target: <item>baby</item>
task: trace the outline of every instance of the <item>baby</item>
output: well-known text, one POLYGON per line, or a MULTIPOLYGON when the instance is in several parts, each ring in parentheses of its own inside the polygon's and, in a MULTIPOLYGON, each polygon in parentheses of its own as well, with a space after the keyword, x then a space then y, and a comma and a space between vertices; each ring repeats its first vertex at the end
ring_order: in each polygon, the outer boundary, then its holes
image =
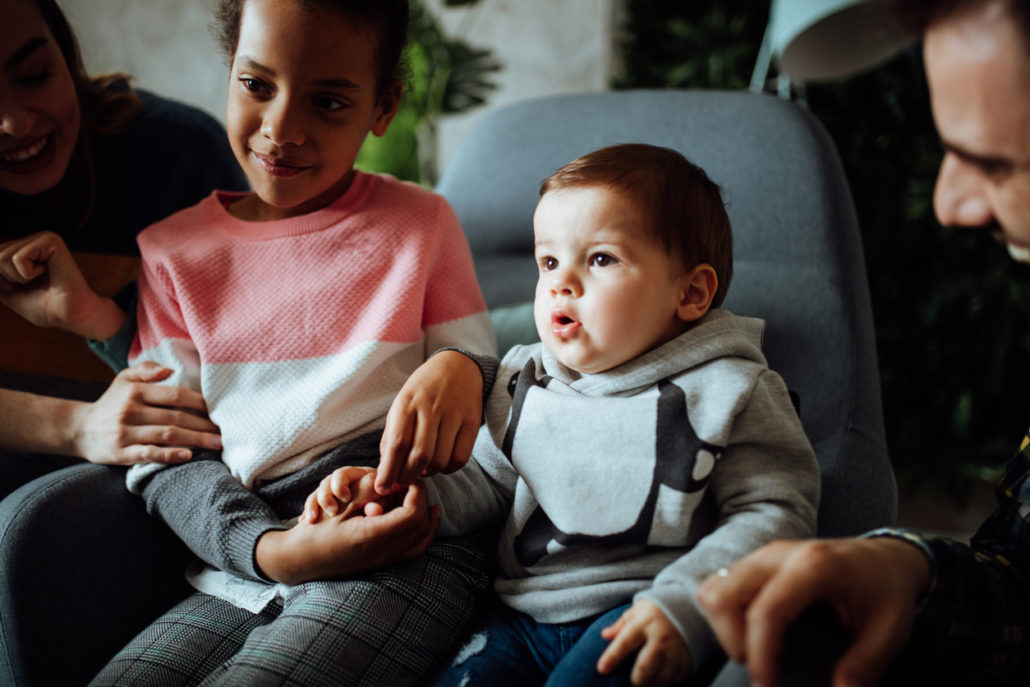
MULTIPOLYGON (((814 536, 820 482, 818 465, 782 378, 769 369, 760 347, 764 322, 720 310, 732 274, 732 237, 720 190, 702 170, 671 149, 627 143, 595 151, 564 166, 544 182, 534 218, 535 252, 539 273, 534 312, 541 343, 516 347, 504 356, 487 408, 471 461, 461 471, 424 480, 431 502, 442 505, 440 534, 453 535, 503 521, 497 551, 499 574, 494 587, 500 602, 434 682, 439 685, 620 684, 676 684, 718 654, 717 644, 694 597, 695 588, 706 576, 770 540, 814 536)), ((342 500, 354 507, 374 499, 370 468, 345 468, 325 479, 307 501, 306 519, 315 520, 342 500)), ((382 508, 373 502, 364 511, 371 516, 382 508)))

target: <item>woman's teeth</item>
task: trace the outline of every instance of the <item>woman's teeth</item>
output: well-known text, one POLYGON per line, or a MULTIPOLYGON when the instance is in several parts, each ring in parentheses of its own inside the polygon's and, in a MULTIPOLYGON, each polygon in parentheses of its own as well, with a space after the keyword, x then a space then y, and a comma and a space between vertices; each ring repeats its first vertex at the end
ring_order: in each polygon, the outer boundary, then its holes
POLYGON ((30 159, 40 154, 46 147, 49 138, 48 136, 39 139, 36 143, 25 148, 12 152, 0 153, 0 161, 12 163, 22 162, 30 159))

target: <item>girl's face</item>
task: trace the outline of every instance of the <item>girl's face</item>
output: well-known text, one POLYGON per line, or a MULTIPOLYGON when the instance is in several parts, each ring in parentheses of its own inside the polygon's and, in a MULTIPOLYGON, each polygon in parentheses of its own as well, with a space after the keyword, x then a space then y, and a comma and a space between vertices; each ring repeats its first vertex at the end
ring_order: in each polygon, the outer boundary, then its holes
POLYGON ((305 8, 295 0, 248 0, 244 7, 237 46, 231 69, 226 121, 230 143, 255 193, 231 208, 234 215, 253 220, 279 219, 308 213, 328 205, 346 190, 353 176, 353 163, 369 131, 379 136, 384 135, 398 105, 399 84, 377 99, 375 55, 378 37, 361 25, 356 25, 340 12, 321 8, 305 8))
POLYGON ((80 110, 73 80, 59 48, 36 7, 27 0, 3 0, 0 4, 0 189, 22 195, 39 194, 56 186, 64 176, 76 146, 80 129, 80 110))

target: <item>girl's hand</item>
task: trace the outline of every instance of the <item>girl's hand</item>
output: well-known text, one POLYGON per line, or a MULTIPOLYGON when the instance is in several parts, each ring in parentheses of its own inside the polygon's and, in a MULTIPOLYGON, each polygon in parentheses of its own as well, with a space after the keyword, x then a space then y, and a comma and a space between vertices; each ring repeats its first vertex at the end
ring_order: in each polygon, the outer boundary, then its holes
POLYGON ((59 327, 88 338, 105 339, 117 333, 125 319, 125 315, 111 299, 100 297, 90 288, 62 239, 52 232, 42 232, 24 238, 0 244, 0 301, 33 324, 40 327, 59 327))
POLYGON ((267 532, 259 538, 255 551, 257 566, 268 579, 293 585, 316 579, 331 579, 359 574, 413 558, 425 552, 433 540, 439 522, 440 512, 439 506, 428 507, 425 491, 417 484, 407 488, 402 504, 378 517, 324 518, 316 523, 300 522, 289 530, 267 532))
POLYGON ((598 660, 597 671, 603 674, 609 673, 630 654, 639 649, 631 674, 631 684, 635 686, 646 685, 672 685, 681 683, 690 671, 692 659, 689 649, 675 627, 656 604, 643 599, 636 602, 613 624, 602 630, 602 637, 612 642, 598 660))
POLYGON ((413 373, 395 399, 389 411, 380 447, 381 459, 375 486, 379 494, 389 494, 399 485, 410 485, 421 477, 443 472, 454 472, 468 462, 482 418, 483 379, 478 365, 469 357, 456 351, 443 351, 432 356, 413 373))
POLYGON ((339 514, 341 505, 345 506, 341 516, 347 519, 361 510, 366 516, 381 515, 384 511, 383 506, 376 501, 381 497, 374 487, 376 472, 374 468, 348 466, 336 469, 322 480, 319 486, 306 500, 300 520, 312 524, 316 522, 324 515, 331 518, 339 514))
POLYGON ((72 416, 74 452, 92 462, 119 465, 126 465, 142 462, 179 463, 191 459, 190 446, 218 451, 222 446, 218 428, 207 417, 207 409, 201 394, 188 389, 159 385, 155 383, 168 377, 172 371, 151 362, 142 362, 119 373, 102 396, 95 402, 81 405, 72 416))

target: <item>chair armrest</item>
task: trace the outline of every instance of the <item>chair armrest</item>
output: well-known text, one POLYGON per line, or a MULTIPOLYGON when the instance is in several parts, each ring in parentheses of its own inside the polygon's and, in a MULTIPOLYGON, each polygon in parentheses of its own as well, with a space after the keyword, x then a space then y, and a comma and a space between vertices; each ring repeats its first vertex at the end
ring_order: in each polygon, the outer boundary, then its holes
POLYGON ((129 493, 124 486, 124 469, 82 463, 44 476, 20 487, 0 503, 0 683, 13 685, 86 684, 126 642, 185 595, 188 589, 183 575, 189 552, 165 526, 147 515, 141 499, 129 493))

